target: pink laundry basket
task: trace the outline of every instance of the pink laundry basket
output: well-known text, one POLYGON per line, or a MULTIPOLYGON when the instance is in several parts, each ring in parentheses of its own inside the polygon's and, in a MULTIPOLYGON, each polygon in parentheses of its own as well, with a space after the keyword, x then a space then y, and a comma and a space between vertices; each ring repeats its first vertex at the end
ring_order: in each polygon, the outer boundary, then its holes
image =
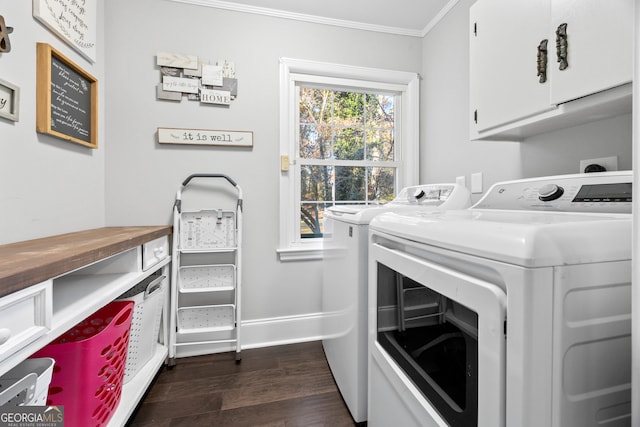
POLYGON ((31 357, 50 357, 56 360, 49 389, 47 405, 64 406, 65 427, 105 427, 119 404, 122 388, 133 308, 133 301, 113 301, 72 328, 53 342, 37 352, 31 357))

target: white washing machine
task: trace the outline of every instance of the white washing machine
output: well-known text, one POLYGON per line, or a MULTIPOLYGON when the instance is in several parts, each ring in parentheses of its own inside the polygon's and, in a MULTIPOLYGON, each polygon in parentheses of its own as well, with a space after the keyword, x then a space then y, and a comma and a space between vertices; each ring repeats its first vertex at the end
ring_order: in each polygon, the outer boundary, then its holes
POLYGON ((367 263, 368 225, 372 218, 384 212, 397 211, 423 210, 460 209, 470 206, 470 192, 463 186, 455 184, 430 184, 404 188, 393 201, 385 205, 364 206, 338 205, 330 208, 325 212, 324 233, 323 300, 323 347, 334 378, 354 420, 358 422, 366 421, 367 409, 367 263))
POLYGON ((627 427, 631 425, 631 217, 632 172, 607 172, 529 179, 495 184, 473 208, 441 212, 386 213, 375 217, 370 224, 369 270, 369 426, 401 426, 560 427, 627 427))

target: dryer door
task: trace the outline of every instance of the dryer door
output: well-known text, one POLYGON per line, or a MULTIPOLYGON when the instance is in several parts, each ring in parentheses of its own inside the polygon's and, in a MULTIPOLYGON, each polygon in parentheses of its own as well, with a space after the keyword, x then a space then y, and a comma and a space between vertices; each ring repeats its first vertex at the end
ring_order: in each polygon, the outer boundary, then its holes
POLYGON ((371 313, 376 317, 370 324, 375 328, 372 336, 420 391, 431 405, 449 425, 504 426, 505 408, 505 346, 506 294, 497 286, 397 249, 392 249, 377 243, 371 245, 372 271, 375 277, 370 283, 375 287, 371 313))

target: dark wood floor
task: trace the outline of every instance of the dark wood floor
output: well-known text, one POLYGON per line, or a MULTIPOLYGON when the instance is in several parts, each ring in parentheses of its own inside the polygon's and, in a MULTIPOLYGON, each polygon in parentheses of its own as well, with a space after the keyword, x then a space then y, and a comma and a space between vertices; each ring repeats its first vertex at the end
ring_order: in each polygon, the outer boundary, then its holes
POLYGON ((353 421, 332 377, 320 342, 305 343, 242 351, 242 361, 236 365, 234 354, 228 353, 177 359, 177 365, 169 370, 164 367, 128 424, 129 427, 152 426, 156 427, 245 426, 281 427, 286 426, 355 426, 353 421))

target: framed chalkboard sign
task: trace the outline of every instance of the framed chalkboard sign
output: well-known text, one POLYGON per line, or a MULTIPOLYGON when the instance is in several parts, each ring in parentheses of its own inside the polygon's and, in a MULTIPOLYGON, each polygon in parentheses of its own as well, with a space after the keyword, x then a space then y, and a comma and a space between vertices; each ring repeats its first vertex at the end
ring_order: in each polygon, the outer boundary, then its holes
POLYGON ((98 148, 97 136, 98 116, 97 97, 98 93, 97 80, 50 45, 45 43, 37 43, 37 84, 36 89, 37 101, 36 130, 63 139, 93 148, 98 148))

